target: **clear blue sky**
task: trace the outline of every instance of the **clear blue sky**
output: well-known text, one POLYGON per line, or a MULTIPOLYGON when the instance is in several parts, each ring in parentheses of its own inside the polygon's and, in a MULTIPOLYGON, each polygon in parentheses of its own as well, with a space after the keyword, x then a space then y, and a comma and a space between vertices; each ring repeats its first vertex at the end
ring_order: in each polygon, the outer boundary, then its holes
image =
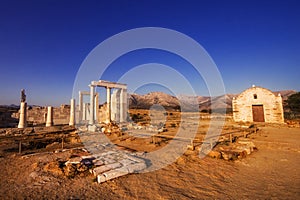
MULTIPOLYGON (((81 1, 47 0, 27 1, 1 0, 0 6, 0 104, 19 104, 20 89, 26 88, 28 104, 51 105, 57 105, 70 102, 73 84, 77 71, 84 59, 93 48, 110 36, 129 29, 148 26, 161 27, 177 30, 193 38, 205 48, 215 62, 222 76, 227 93, 239 93, 253 84, 259 85, 272 90, 284 90, 289 89, 300 90, 300 3, 296 1, 180 1, 152 1, 148 0, 132 1, 81 1)), ((138 56, 140 52, 136 52, 138 59, 132 54, 115 62, 123 65, 140 64, 149 62, 176 63, 180 67, 181 61, 157 52, 147 51, 138 56)), ((121 72, 107 71, 107 79, 115 80, 114 74, 121 72)), ((202 95, 207 95, 205 90, 202 95)))

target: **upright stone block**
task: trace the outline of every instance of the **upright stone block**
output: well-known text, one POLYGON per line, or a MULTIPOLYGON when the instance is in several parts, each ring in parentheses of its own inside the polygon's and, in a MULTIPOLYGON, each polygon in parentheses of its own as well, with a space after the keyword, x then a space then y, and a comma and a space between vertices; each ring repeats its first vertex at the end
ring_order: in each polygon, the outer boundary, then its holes
POLYGON ((85 103, 85 110, 84 114, 85 116, 85 120, 89 120, 90 118, 90 104, 89 103, 85 103))
POLYGON ((52 106, 48 106, 47 111, 47 116, 46 127, 54 126, 53 125, 53 107, 52 106))
POLYGON ((106 88, 107 92, 107 112, 106 123, 110 123, 111 121, 111 89, 108 87, 106 88))
POLYGON ((89 123, 91 125, 95 123, 95 119, 94 116, 95 118, 94 107, 94 103, 95 99, 94 98, 95 90, 95 86, 91 85, 90 86, 90 108, 89 123))
POLYGON ((120 122, 120 95, 121 89, 118 89, 114 90, 114 91, 112 95, 111 106, 111 117, 112 121, 119 122, 120 122))
POLYGON ((111 119, 112 121, 116 121, 116 115, 115 117, 116 109, 116 91, 115 89, 112 93, 111 98, 111 119))
POLYGON ((99 95, 100 94, 96 93, 94 99, 95 104, 94 107, 94 118, 96 122, 98 122, 98 118, 99 108, 99 95))
POLYGON ((27 103, 25 102, 21 102, 20 107, 20 116, 19 121, 18 128, 25 128, 27 125, 27 103))
POLYGON ((120 122, 126 122, 127 120, 128 102, 127 104, 127 90, 125 89, 121 89, 120 98, 120 122))
POLYGON ((83 121, 87 120, 86 113, 86 105, 87 107, 86 103, 84 103, 82 109, 81 113, 82 112, 81 116, 82 115, 81 121, 82 120, 83 121))
POLYGON ((83 93, 82 95, 81 91, 79 91, 79 112, 78 121, 81 122, 79 121, 83 120, 83 105, 84 107, 83 102, 83 93))
POLYGON ((71 99, 70 104, 70 119, 69 124, 70 126, 74 126, 75 124, 75 99, 71 99))

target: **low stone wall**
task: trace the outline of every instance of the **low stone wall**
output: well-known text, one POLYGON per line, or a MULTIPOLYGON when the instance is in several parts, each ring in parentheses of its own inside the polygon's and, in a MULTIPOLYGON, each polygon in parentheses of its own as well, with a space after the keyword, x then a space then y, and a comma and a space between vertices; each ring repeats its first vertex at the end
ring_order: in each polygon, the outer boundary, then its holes
POLYGON ((17 126, 19 120, 11 116, 18 112, 18 108, 14 107, 4 106, 0 106, 0 128, 9 127, 13 127, 17 126))
MULTIPOLYGON (((47 111, 47 107, 36 106, 34 107, 28 107, 27 110, 27 120, 28 122, 32 122, 34 124, 42 124, 46 122, 47 111)), ((70 106, 68 105, 62 105, 59 107, 54 107, 53 110, 53 121, 54 125, 61 124, 67 124, 69 123, 70 115, 70 106)), ((17 113, 13 113, 12 116, 14 118, 19 119, 19 112, 17 113)))

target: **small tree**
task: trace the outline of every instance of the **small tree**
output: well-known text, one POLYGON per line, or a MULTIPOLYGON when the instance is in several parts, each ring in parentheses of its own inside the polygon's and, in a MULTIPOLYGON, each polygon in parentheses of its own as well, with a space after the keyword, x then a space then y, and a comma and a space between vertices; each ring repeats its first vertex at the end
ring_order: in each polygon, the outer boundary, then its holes
POLYGON ((290 95, 286 101, 286 108, 288 108, 289 112, 289 116, 293 116, 291 118, 297 117, 298 116, 299 118, 300 114, 300 92, 297 92, 297 93, 290 95))

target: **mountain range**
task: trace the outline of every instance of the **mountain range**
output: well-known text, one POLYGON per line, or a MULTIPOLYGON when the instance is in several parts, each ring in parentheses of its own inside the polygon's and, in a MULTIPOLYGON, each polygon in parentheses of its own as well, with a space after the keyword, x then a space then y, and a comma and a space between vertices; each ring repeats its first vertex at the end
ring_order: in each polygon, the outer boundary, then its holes
MULTIPOLYGON (((162 106, 167 110, 177 110, 182 109, 180 110, 188 111, 199 110, 203 112, 207 112, 211 109, 212 103, 215 109, 225 109, 229 112, 232 108, 232 98, 238 96, 238 94, 227 94, 220 96, 213 97, 205 96, 196 96, 180 95, 177 97, 161 92, 152 92, 144 95, 134 94, 129 94, 129 108, 136 109, 149 109, 152 105, 158 104, 162 106)), ((276 95, 280 93, 284 101, 285 99, 289 98, 287 97, 297 92, 294 90, 284 90, 280 91, 276 91, 272 92, 276 95)))

